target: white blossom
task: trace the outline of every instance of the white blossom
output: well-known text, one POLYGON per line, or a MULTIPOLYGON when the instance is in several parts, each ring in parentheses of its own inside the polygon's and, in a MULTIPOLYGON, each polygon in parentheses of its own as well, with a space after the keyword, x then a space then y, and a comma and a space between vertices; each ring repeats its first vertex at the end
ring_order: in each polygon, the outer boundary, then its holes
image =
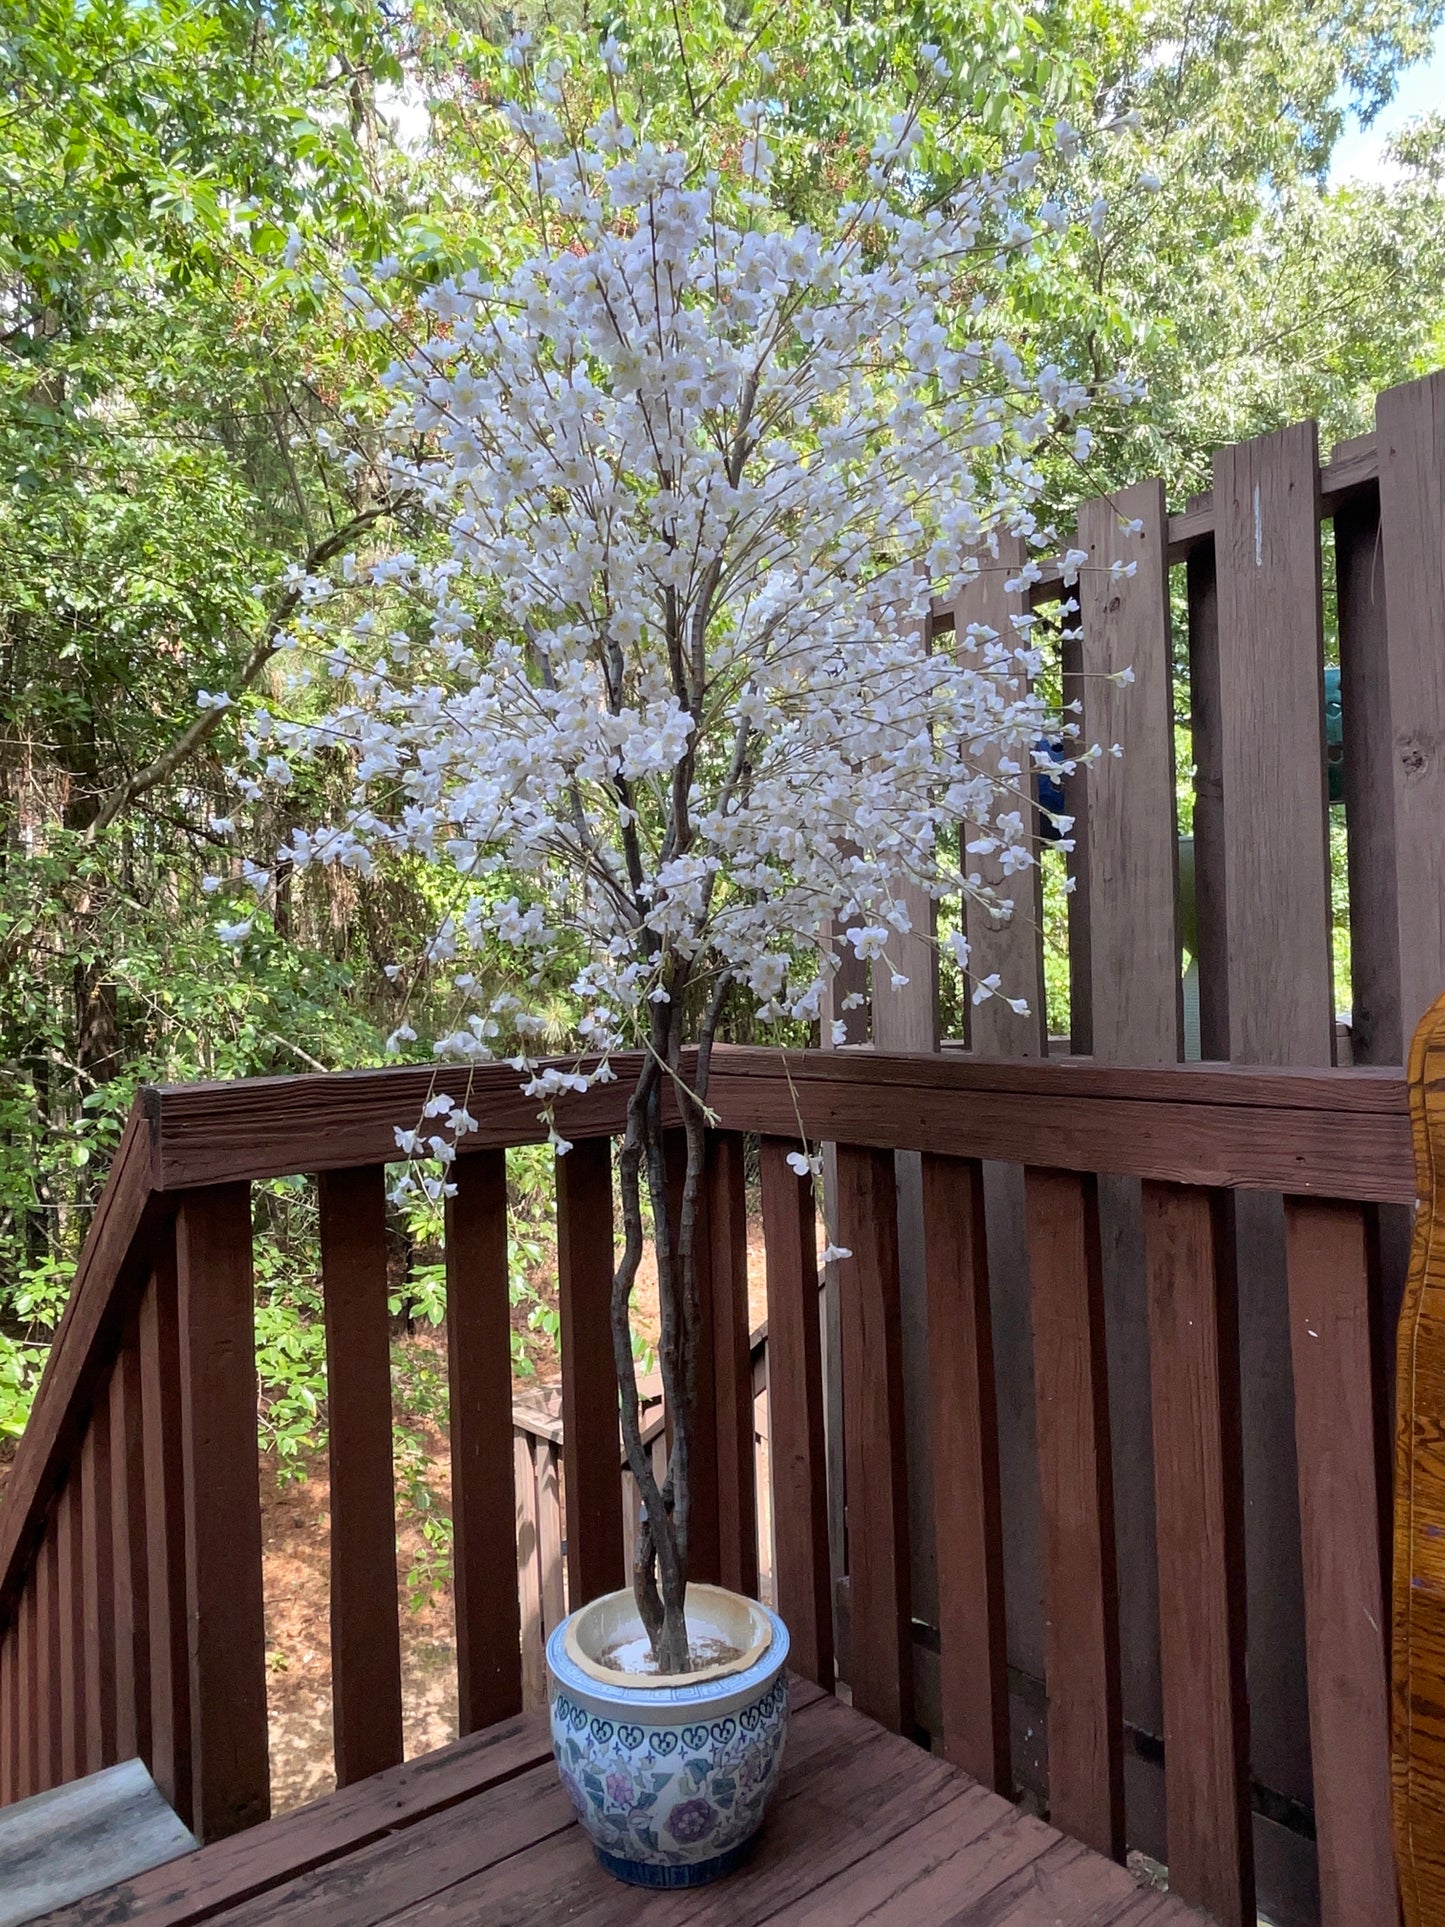
MULTIPOLYGON (((1032 612, 931 648, 930 599, 999 564, 1000 540, 1020 534, 1039 551, 1046 446, 1089 458, 1092 382, 1039 359, 1025 340, 985 339, 992 263, 1071 245, 1065 201, 1046 194, 1035 153, 962 184, 945 205, 920 214, 905 197, 923 119, 905 109, 877 137, 866 197, 816 226, 783 224, 764 205, 772 113, 764 100, 740 105, 741 153, 731 177, 703 168, 608 108, 591 130, 565 128, 566 88, 524 33, 513 38, 512 134, 533 146, 533 186, 553 242, 492 282, 474 269, 440 280, 420 300, 431 329, 409 331, 386 375, 392 483, 412 491, 448 535, 443 553, 344 559, 348 595, 406 596, 427 611, 429 638, 350 615, 347 635, 316 643, 335 583, 297 568, 286 573, 307 653, 328 671, 332 706, 318 721, 256 720, 251 753, 276 783, 312 756, 345 751, 351 796, 334 823, 290 836, 286 856, 369 872, 381 857, 419 858, 455 873, 459 905, 423 951, 426 963, 463 959, 459 996, 481 1003, 486 957, 508 952, 523 984, 559 949, 580 960, 565 1018, 505 992, 435 1046, 462 1061, 507 1051, 542 1109, 611 1075, 607 1052, 677 1033, 688 986, 743 985, 764 1020, 816 1021, 840 945, 886 968, 889 938, 910 928, 904 896, 968 897, 997 921, 1012 915, 1013 898, 958 861, 960 844, 1007 880, 1035 864, 1033 813, 1019 803, 1038 739, 1078 736, 1044 701, 1032 612), (564 1032, 585 1056, 571 1073, 539 1062, 564 1032)), ((358 278, 346 295, 367 318, 377 306, 358 278)), ((1080 137, 1060 120, 1051 150, 1072 153, 1080 137)), ((1022 591, 1041 578, 1033 557, 1008 579, 1022 591)), ((1106 384, 1118 401, 1138 392, 1123 373, 1106 384)), ((976 1001, 1009 990, 989 977, 972 987, 976 1001)), ((963 937, 948 940, 961 970, 971 968, 963 937)), ((454 1134, 457 1110, 428 1111, 454 1134)), ((1089 559, 1070 549, 1064 582, 1089 559)), ((416 1041, 401 1022, 387 1050, 416 1041)))

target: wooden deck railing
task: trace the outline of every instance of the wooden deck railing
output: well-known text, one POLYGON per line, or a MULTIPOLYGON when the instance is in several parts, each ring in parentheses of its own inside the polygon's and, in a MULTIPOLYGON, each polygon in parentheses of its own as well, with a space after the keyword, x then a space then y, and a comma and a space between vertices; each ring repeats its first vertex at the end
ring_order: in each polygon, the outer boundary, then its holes
MULTIPOLYGON (((857 1707, 906 1732, 924 1711, 948 1754, 987 1784, 1012 1793, 1001 1510, 982 1161, 1024 1164, 1044 1562, 1049 1810, 1057 1825, 1111 1855, 1127 1847, 1110 1437, 1096 1175, 1142 1181, 1155 1450, 1168 1856, 1173 1889, 1231 1924, 1254 1920, 1236 1309, 1228 1220, 1237 1191, 1286 1193, 1288 1299, 1299 1467, 1321 1918, 1330 1927, 1394 1927, 1385 1616, 1387 1380, 1373 1270, 1376 1207, 1415 1198, 1406 1089, 1398 1070, 1299 1072, 1207 1065, 1117 1071, 1082 1060, 1027 1062, 725 1048, 715 1057, 703 1235, 704 1352, 693 1527, 695 1573, 750 1591, 758 1582, 753 1386, 747 1317, 744 1135, 758 1134, 767 1273, 771 1579, 799 1669, 829 1687, 835 1678, 814 1199, 785 1161, 799 1134, 837 1146, 836 1236, 854 1255, 840 1267, 850 1686, 857 1707), (899 1302, 898 1151, 921 1154, 939 1624, 920 1628, 912 1613, 899 1302), (937 1705, 914 1704, 919 1645, 937 1650, 937 1705)), ((382 1168, 431 1087, 463 1093, 480 1129, 458 1161, 446 1232, 457 1657, 462 1731, 510 1716, 525 1696, 515 1521, 528 1470, 514 1448, 504 1150, 543 1134, 511 1070, 390 1071, 150 1090, 137 1101, 0 1512, 0 1799, 12 1800, 138 1751, 194 1830, 209 1838, 253 1824, 268 1810, 266 1684, 254 1362, 251 1183, 295 1172, 319 1177, 331 1436, 332 1654, 337 1776, 345 1784, 402 1756, 382 1168)), ((613 1245, 610 1139, 621 1130, 629 1069, 558 1113, 574 1149, 557 1167, 568 1593, 573 1603, 624 1582, 624 1523, 607 1312, 613 1245)))

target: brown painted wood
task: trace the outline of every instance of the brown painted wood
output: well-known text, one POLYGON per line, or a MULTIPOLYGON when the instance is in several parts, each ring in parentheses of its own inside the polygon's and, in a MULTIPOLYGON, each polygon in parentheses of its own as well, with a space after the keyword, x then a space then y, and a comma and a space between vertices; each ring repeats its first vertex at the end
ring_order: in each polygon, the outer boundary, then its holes
POLYGON ((1191 747, 1195 765, 1193 827, 1196 962, 1198 969, 1200 1054, 1205 1061, 1229 1058, 1228 900, 1226 890, 1223 755, 1223 701, 1221 685, 1218 582, 1213 540, 1189 557, 1186 579, 1189 673, 1192 716, 1191 747))
POLYGON ((18 1628, 12 1623, 0 1643, 0 1807, 19 1799, 20 1721, 20 1663, 18 1647, 18 1628))
POLYGON ((795 1082, 801 1098, 809 1087, 849 1089, 865 1108, 871 1090, 884 1105, 898 1088, 968 1099, 1018 1097, 1037 1101, 1061 1095, 1090 1110, 1099 1101, 1198 1108, 1202 1112, 1261 1109, 1285 1112, 1343 1111, 1364 1129, 1381 1116, 1405 1121, 1407 1152, 1409 1100, 1403 1071, 1384 1067, 1322 1068, 1219 1062, 1170 1064, 1112 1065, 1089 1058, 1058 1056, 1043 1060, 986 1058, 948 1046, 938 1054, 892 1053, 858 1050, 781 1052, 752 1046, 718 1045, 712 1075, 724 1077, 733 1096, 743 1080, 761 1085, 795 1082))
POLYGON ((105 1383, 83 1440, 78 1474, 82 1528, 81 1563, 84 1608, 82 1669, 86 1747, 83 1771, 89 1774, 117 1762, 115 1580, 113 1551, 110 1389, 105 1383))
MULTIPOLYGON (((176 1086, 145 1093, 155 1137, 155 1180, 162 1190, 180 1189, 228 1178, 259 1179, 288 1172, 362 1166, 395 1158, 397 1119, 419 1118, 428 1098, 441 1091, 467 1106, 480 1128, 467 1137, 463 1158, 476 1152, 547 1140, 547 1127, 534 1097, 523 1096, 519 1073, 502 1063, 459 1068, 385 1069, 176 1086)), ((643 1059, 627 1052, 612 1059, 618 1081, 596 1085, 583 1096, 563 1094, 554 1106, 557 1130, 571 1141, 622 1133, 628 1094, 643 1059)), ((676 1117, 670 1091, 664 1103, 665 1118, 676 1117)))
POLYGON ((1230 1226, 1217 1193, 1149 1184, 1142 1191, 1147 1259, 1157 1521, 1170 1890, 1204 1908, 1225 1927, 1253 1927, 1255 1911, 1249 1780, 1248 1715, 1245 1669, 1243 1502, 1238 1374, 1237 1313, 1230 1226))
POLYGON ((1324 760, 1323 645, 1319 555, 1317 442, 1314 424, 1304 424, 1216 453, 1214 467, 1224 839, 1229 910, 1228 971, 1231 1057, 1244 1063, 1331 1063, 1334 1019, 1329 936, 1330 915, 1324 760))
POLYGON ((518 1595, 520 1607, 522 1670, 522 1697, 524 1708, 545 1704, 546 1684, 538 1512, 538 1484, 533 1451, 546 1448, 520 1431, 513 1434, 513 1475, 516 1511, 515 1521, 518 1595))
POLYGON ((743 1138, 739 1133, 710 1132, 706 1173, 712 1316, 711 1343, 715 1416, 719 1576, 721 1584, 752 1597, 758 1591, 758 1529, 748 1295, 746 1182, 743 1138))
POLYGON ((189 1653, 187 1636, 186 1519, 176 1261, 173 1243, 167 1241, 141 1303, 139 1319, 140 1382, 144 1447, 148 1644, 151 1687, 151 1773, 163 1794, 187 1825, 193 1825, 193 1801, 189 1653))
MULTIPOLYGON (((1080 580, 1079 677, 1066 691, 1080 700, 1082 741, 1110 751, 1065 790, 1076 819, 1075 892, 1069 907, 1071 959, 1083 948, 1070 985, 1073 1043, 1109 1065, 1174 1064, 1183 1054, 1174 735, 1174 677, 1163 486, 1147 481, 1081 509, 1077 547, 1090 556, 1080 580), (1133 578, 1111 579, 1116 559, 1135 566, 1133 578), (1123 526, 1137 518, 1144 526, 1137 536, 1123 526)), ((1144 1732, 1159 1732, 1163 1723, 1149 1372, 1149 1327, 1139 1186, 1133 1178, 1105 1176, 1098 1188, 1120 1600, 1121 1675, 1125 1718, 1144 1732)), ((1129 1812, 1132 1841, 1163 1857, 1162 1830, 1153 1826, 1153 1804, 1140 1797, 1129 1812)))
MULTIPOLYGON (((1033 1105, 1051 1106, 1049 1129, 1058 1132, 1068 1110, 1079 1116, 1065 1141, 1100 1136, 1108 1152, 1125 1116, 1137 1125, 1138 1156, 1147 1161, 1152 1138, 1173 1139, 1173 1162, 1190 1164, 1189 1141, 1205 1130, 1224 1169, 1208 1177, 1126 1163, 1121 1150, 1111 1152, 1120 1171, 1187 1182, 1246 1184, 1258 1189, 1319 1187, 1321 1194, 1410 1201, 1398 1171, 1408 1167, 1408 1122, 1404 1080, 1398 1071, 1368 1068, 1331 1072, 1262 1067, 1249 1062, 1120 1068, 1079 1060, 997 1062, 951 1051, 927 1057, 849 1051, 787 1054, 785 1071, 778 1052, 755 1047, 719 1046, 715 1054, 709 1100, 724 1105, 723 1128, 784 1134, 797 1129, 796 1115, 778 1124, 791 1079, 809 1106, 834 1126, 838 1107, 851 1107, 879 1126, 886 1115, 895 1147, 976 1155, 951 1141, 945 1118, 976 1110, 985 1095, 1009 1125, 1009 1150, 1030 1131, 1033 1105), (1349 1122, 1333 1139, 1312 1134, 1347 1115, 1349 1122), (1252 1131, 1248 1119, 1262 1110, 1270 1112, 1264 1133, 1252 1131), (933 1099, 933 1117, 921 1125, 918 1111, 933 1099), (1319 1169, 1327 1143, 1335 1170, 1319 1169), (1207 1122, 1193 1114, 1198 1107, 1214 1114, 1207 1122)), ((271 1139, 270 1175, 304 1169, 328 1118, 350 1102, 349 1074, 277 1080, 231 1086, 238 1110, 253 1109, 258 1132, 275 1083, 290 1087, 271 1139)), ((215 1090, 205 1112, 192 1116, 181 1092, 150 1093, 173 1146, 184 1137, 207 1163, 222 1161, 227 1143, 215 1090)), ((365 1125, 373 1162, 390 1155, 401 1084, 389 1095, 384 1083, 365 1102, 391 1122, 365 1125)), ((529 1133, 512 1130, 501 1100, 488 1135, 524 1142, 529 1133)), ((405 1079, 404 1072, 368 1074, 405 1079)))
POLYGON ((1383 1369, 1373 1350, 1372 1257, 1366 1214, 1360 1206, 1293 1199, 1286 1200, 1286 1239, 1302 1539, 1313 1785, 1324 1927, 1393 1927, 1398 1918, 1397 1888, 1390 1834, 1389 1776, 1390 1734, 1382 1549, 1383 1369))
MULTIPOLYGON (((1045 1141, 1056 1168, 1264 1191, 1288 1190, 1380 1202, 1407 1202, 1411 1189, 1403 1079, 1373 1070, 1338 1072, 1339 1111, 1245 1101, 1204 1105, 1175 1098, 1176 1081, 1202 1072, 1197 1091, 1222 1070, 1219 1066, 1142 1067, 1110 1074, 1137 1096, 1094 1096, 1087 1070, 1076 1075, 1060 1061, 1031 1067, 985 1067, 952 1057, 892 1059, 838 1052, 788 1058, 788 1066, 742 1063, 720 1052, 708 1094, 725 1127, 778 1135, 797 1134, 799 1113, 810 1138, 1025 1163, 1045 1141), (1004 1068, 1033 1069, 1036 1078, 1021 1089, 999 1089, 992 1080, 1004 1068), (1390 1085, 1389 1111, 1372 1108, 1390 1085), (1368 1089, 1368 1108, 1351 1106, 1368 1089)), ((1252 1098, 1270 1083, 1254 1075, 1213 1087, 1252 1098)))
POLYGON ((1177 872, 1172 662, 1163 485, 1151 480, 1082 507, 1077 545, 1090 556, 1079 585, 1081 640, 1081 741, 1124 752, 1104 755, 1074 787, 1080 803, 1075 829, 1080 855, 1077 910, 1089 922, 1088 1012, 1092 1054, 1108 1065, 1174 1063, 1183 1053, 1179 952, 1176 922, 1177 872), (1108 568, 1117 558, 1136 565, 1134 578, 1111 582, 1108 568), (1142 535, 1129 535, 1120 525, 1137 518, 1144 523, 1142 535), (1134 679, 1128 686, 1114 680, 1127 669, 1134 679))
POLYGON ((538 1503, 539 1560, 544 1634, 549 1634, 565 1616, 562 1514, 559 1479, 560 1451, 556 1443, 539 1439, 534 1442, 538 1503))
POLYGON ((839 1264, 850 1592, 850 1684, 855 1707, 896 1732, 911 1728, 913 1703, 910 1578, 899 1293, 897 1189, 893 1155, 840 1142, 837 1151, 836 1240, 852 1254, 839 1264))
MULTIPOLYGON (((927 1286, 923 1245, 920 1159, 916 1152, 902 1151, 895 1156, 899 1235, 899 1290, 909 1517, 910 1593, 915 1613, 935 1624, 938 1616, 938 1589, 933 1531, 932 1454, 929 1435, 927 1286)), ((907 881, 897 890, 912 925, 907 935, 890 935, 887 957, 872 965, 871 1015, 873 1044, 880 1051, 934 1052, 940 1044, 939 963, 936 941, 937 906, 919 886, 907 881), (906 984, 894 985, 894 974, 908 978, 906 984)))
POLYGON ((56 1582, 59 1616, 58 1668, 59 1678, 59 1784, 68 1784, 85 1774, 87 1759, 85 1669, 85 1598, 83 1585, 81 1491, 78 1473, 74 1471, 61 1490, 55 1510, 56 1582))
POLYGON ((398 1613, 384 1167, 372 1166, 321 1174, 317 1182, 326 1345, 330 1483, 330 1618, 334 1752, 337 1783, 343 1786, 399 1762, 403 1756, 401 1679, 398 1613))
POLYGON ((1388 617, 1385 638, 1387 668, 1379 678, 1387 687, 1390 722, 1367 746, 1392 793, 1392 836, 1377 847, 1376 859, 1393 875, 1399 1040, 1408 1040, 1445 981, 1445 861, 1439 827, 1445 805, 1445 746, 1439 721, 1445 713, 1445 650, 1442 646, 1442 611, 1445 601, 1445 375, 1439 372, 1379 396, 1376 408, 1383 580, 1388 617))
POLYGON ((791 1664, 796 1671, 830 1690, 834 1683, 834 1637, 828 1545, 820 1322, 818 1312, 815 1210, 811 1179, 788 1166, 787 1157, 800 1151, 797 1139, 763 1138, 760 1149, 761 1195, 767 1274, 769 1447, 772 1487, 774 1597, 792 1638, 791 1664))
POLYGON ((614 1262, 611 1148, 607 1139, 579 1140, 557 1164, 558 1261, 566 1464, 569 1603, 572 1609, 624 1584, 621 1508, 617 1477, 619 1418, 610 1321, 610 1302, 614 1262))
POLYGON ((927 1272, 932 1445, 938 1474, 932 1484, 938 1575, 942 1739, 944 1756, 999 1793, 1012 1794, 1002 1533, 996 1403, 982 1168, 976 1161, 923 1158, 922 1195, 927 1272))
POLYGON ((152 1682, 150 1656, 149 1539, 147 1524, 147 1480, 139 1319, 133 1316, 127 1327, 109 1382, 113 1611, 115 1634, 116 1749, 118 1758, 141 1757, 155 1775, 152 1741, 152 1682))
POLYGON ((1342 768, 1346 816, 1351 944, 1351 1058, 1354 1063, 1400 1064, 1408 1041, 1401 1008, 1400 903, 1401 876, 1396 854, 1395 791, 1399 775, 1391 685, 1391 626, 1387 618, 1386 575, 1378 490, 1335 517, 1335 544, 1343 730, 1351 746, 1342 768))
MULTIPOLYGON (((719 1447, 716 1399, 716 1350, 713 1337, 714 1241, 710 1220, 713 1202, 705 1168, 700 1174, 695 1211, 693 1257, 697 1304, 697 1336, 695 1358, 695 1396, 689 1455, 686 1554, 690 1581, 721 1584, 721 1550, 719 1534, 719 1447)), ((673 1261, 675 1267, 687 1158, 686 1133, 679 1128, 664 1134, 673 1261)), ((669 1409, 665 1417, 667 1453, 673 1450, 673 1412, 669 1409)), ((728 1238, 721 1228, 719 1255, 726 1266, 730 1255, 728 1238)), ((718 1203, 726 1211, 725 1196, 718 1203)), ((675 1272, 681 1286, 680 1268, 675 1272)))
POLYGON ((453 1555, 461 1732, 472 1732, 522 1710, 522 1684, 513 1479, 510 1314, 505 1153, 496 1149, 461 1160, 452 1168, 456 1192, 447 1205, 448 1353, 452 1463, 453 1555))
MULTIPOLYGON (((1010 1150, 986 1152, 992 1159, 984 1174, 995 1358, 1004 1395, 999 1404, 1000 1464, 1009 1659, 1019 1669, 1037 1675, 1042 1663, 1042 1629, 1039 1608, 1039 1501, 1032 1395, 1027 1262, 1021 1172, 1010 1150)), ((980 880, 999 884, 1017 905, 1011 920, 999 926, 976 903, 964 903, 962 921, 971 947, 970 970, 975 982, 996 973, 1005 994, 975 1005, 965 1000, 965 1039, 974 1055, 1041 1060, 1047 1057, 1047 1018, 1043 969, 1041 869, 1003 881, 992 857, 977 861, 980 880), (1013 1011, 1009 998, 1026 1000, 1026 1012, 1013 1011)), ((1024 544, 1016 537, 1000 537, 998 559, 955 598, 952 611, 955 634, 963 648, 969 624, 978 622, 1007 640, 1013 633, 1011 620, 1028 609, 1028 592, 1006 588, 1025 558, 1024 544)), ((950 1154, 971 1155, 971 1147, 939 1142, 915 1145, 910 1137, 899 1137, 898 1145, 950 1154)), ((855 1126, 847 1132, 852 1142, 869 1141, 855 1126)))
POLYGON ((165 1213, 152 1197, 152 1125, 139 1100, 133 1108, 87 1235, 65 1310, 51 1346, 26 1431, 7 1480, 4 1505, 0 1507, 0 1615, 6 1612, 22 1579, 53 1495, 68 1469, 96 1387, 116 1343, 121 1324, 144 1280, 148 1245, 159 1229, 165 1213))
MULTIPOLYGON (((1217 454, 1215 468, 1221 843, 1228 938, 1210 960, 1226 974, 1227 1033, 1211 1042, 1238 1062, 1329 1066, 1335 1049, 1323 720, 1323 654, 1315 435, 1308 423, 1217 454)), ((1310 1799, 1308 1692, 1299 1629, 1304 1610, 1287 1308, 1278 1283, 1284 1264, 1284 1214, 1278 1199, 1238 1198, 1234 1206, 1240 1317, 1245 1488, 1250 1530, 1247 1549, 1251 1739, 1254 1772, 1268 1785, 1297 1800, 1310 1799)), ((1260 1901, 1268 1913, 1274 1896, 1263 1887, 1260 1901)))
POLYGON ((37 1661, 36 1590, 34 1570, 20 1592, 15 1611, 20 1680, 19 1743, 17 1758, 17 1798, 28 1798, 39 1790, 38 1772, 39 1754, 39 1682, 37 1661))
POLYGON ((1442 994, 1415 1032, 1409 1066, 1419 1196, 1404 1307, 1398 1331, 1392 1615, 1393 1680, 1392 1769, 1394 1832, 1407 1927, 1427 1927, 1445 1915, 1445 1587, 1445 1281, 1445 998, 1442 994))
POLYGON ((58 1579, 57 1523, 53 1514, 42 1538, 36 1560, 35 1655, 37 1700, 36 1789, 43 1792, 62 1782, 62 1755, 61 1644, 63 1636, 61 1601, 58 1579))
POLYGON ((191 1830, 203 1841, 256 1825, 270 1810, 261 1519, 256 1445, 256 1380, 250 1188, 240 1182, 191 1193, 179 1206, 176 1228, 176 1260, 192 1790, 191 1830))
POLYGON ((1124 1847, 1123 1764, 1114 1526, 1103 1305, 1094 1181, 1068 1172, 1032 1168, 1025 1174, 1044 1555, 1050 1815, 1062 1830, 1112 1858, 1122 1858, 1124 1847))
MULTIPOLYGON (((1014 1013, 1002 996, 967 1010, 967 1039, 971 1048, 982 1055, 1045 1055, 1046 1035, 1043 987, 1040 877, 1037 866, 1019 876, 1004 879, 994 857, 972 858, 982 883, 996 886, 1015 906, 1010 920, 996 924, 988 913, 970 901, 964 904, 964 926, 971 948, 970 971, 977 982, 997 972, 1007 997, 1027 999, 1027 1014, 1014 1013)), ((1025 557, 1019 538, 1000 537, 998 558, 984 556, 978 577, 962 586, 951 604, 956 645, 968 662, 968 632, 972 625, 1010 641, 1014 633, 1010 618, 1025 612, 1027 596, 1006 587, 1025 557)))

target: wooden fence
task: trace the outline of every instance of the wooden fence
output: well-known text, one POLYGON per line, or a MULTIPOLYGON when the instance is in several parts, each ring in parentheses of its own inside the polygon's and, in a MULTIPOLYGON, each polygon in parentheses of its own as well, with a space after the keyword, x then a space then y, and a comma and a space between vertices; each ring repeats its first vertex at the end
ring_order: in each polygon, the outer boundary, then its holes
MULTIPOLYGON (((1036 877, 1009 926, 970 925, 976 967, 1030 1000, 1026 1017, 996 999, 967 1011, 964 1038, 941 1036, 936 965, 921 936, 906 949, 907 990, 875 985, 870 1010, 842 1014, 853 1044, 1028 1059, 1066 1048, 1114 1065, 1172 1064, 1185 1056, 1178 782, 1192 795, 1192 884, 1198 1051, 1205 1059, 1281 1066, 1396 1065, 1445 974, 1445 372, 1379 396, 1376 432, 1336 449, 1322 468, 1310 422, 1216 453, 1213 491, 1170 517, 1161 482, 1144 482, 1082 508, 1073 544, 1092 558, 1077 587, 1079 638, 1062 660, 1066 693, 1081 700, 1083 741, 1124 747, 1065 791, 1077 824, 1067 922, 1070 1036, 1049 1040, 1045 1018, 1042 907, 1036 877), (1344 801, 1332 814, 1348 840, 1349 985, 1334 982, 1324 690, 1327 636, 1341 672, 1344 801), (1114 582, 1104 566, 1120 555, 1138 562, 1135 577, 1114 582), (1127 665, 1131 687, 1106 680, 1127 665), (1139 517, 1142 540, 1121 531, 1139 517)), ((1221 1233, 1238 1264, 1252 1753, 1261 1903, 1285 1927, 1316 1918, 1311 1709, 1301 1633, 1307 1598, 1296 1454, 1329 1450, 1327 1408, 1313 1434, 1294 1379, 1285 1284, 1286 1216, 1278 1195, 1235 1198, 1221 1233)), ((1135 1740, 1126 1782, 1130 1843, 1159 1854, 1164 1835, 1158 1581, 1143 1205, 1137 1182, 1108 1178, 1099 1192, 1125 1716, 1135 1740)), ((1040 1704, 1046 1637, 1022 1166, 998 1162, 984 1169, 997 1369, 1015 1763, 1023 1784, 1043 1790, 1048 1732, 1040 1704)), ((919 1165, 900 1158, 904 1352, 920 1683, 926 1687, 938 1591, 929 1524, 930 1432, 919 1165)), ((1026 592, 1006 589, 1022 550, 932 611, 935 647, 973 622, 1003 631, 1026 604, 1048 613, 1065 593, 1056 566, 1026 592)), ((1408 1213, 1382 1214, 1376 1346, 1387 1348, 1403 1280, 1408 1213)), ((841 1427, 833 1426, 833 1572, 847 1618, 841 1427)), ((829 1409, 839 1405, 842 1339, 836 1314, 830 1327, 829 1409)), ((866 990, 855 968, 837 988, 866 990)))

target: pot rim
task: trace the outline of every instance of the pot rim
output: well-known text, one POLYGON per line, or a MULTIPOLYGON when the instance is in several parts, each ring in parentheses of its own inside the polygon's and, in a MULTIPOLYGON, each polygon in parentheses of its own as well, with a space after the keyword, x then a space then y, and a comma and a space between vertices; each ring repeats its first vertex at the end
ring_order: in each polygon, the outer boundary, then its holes
POLYGON ((673 1694, 743 1675, 759 1664, 776 1642, 775 1618, 762 1603, 726 1588, 704 1583, 689 1583, 687 1599, 715 1597, 745 1607, 757 1635, 736 1657, 683 1673, 632 1675, 601 1665, 583 1650, 576 1631, 580 1622, 615 1600, 632 1598, 631 1588, 624 1588, 589 1601, 568 1616, 561 1628, 563 1651, 568 1661, 591 1683, 614 1693, 673 1694))

